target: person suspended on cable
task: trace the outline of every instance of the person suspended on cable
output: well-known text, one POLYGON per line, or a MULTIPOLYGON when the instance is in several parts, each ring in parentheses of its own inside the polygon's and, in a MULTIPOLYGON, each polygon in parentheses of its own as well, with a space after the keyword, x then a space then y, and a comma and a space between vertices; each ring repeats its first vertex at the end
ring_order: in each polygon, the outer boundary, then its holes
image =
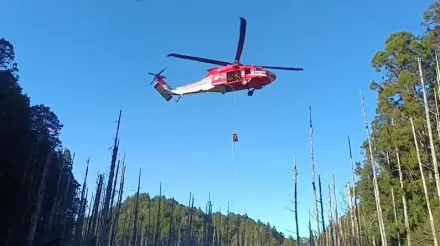
POLYGON ((237 133, 233 133, 232 136, 233 142, 238 142, 238 137, 237 133))

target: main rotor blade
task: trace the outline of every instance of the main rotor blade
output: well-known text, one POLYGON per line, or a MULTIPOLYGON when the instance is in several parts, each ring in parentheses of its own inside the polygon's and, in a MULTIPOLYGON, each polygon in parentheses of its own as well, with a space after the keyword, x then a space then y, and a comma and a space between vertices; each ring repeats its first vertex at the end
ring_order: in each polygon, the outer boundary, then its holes
POLYGON ((287 67, 271 66, 261 66, 261 67, 269 69, 287 70, 294 71, 301 71, 304 69, 302 68, 287 67))
POLYGON ((231 63, 223 61, 216 60, 205 58, 198 57, 192 56, 183 55, 179 54, 171 53, 172 54, 168 54, 167 57, 174 57, 191 60, 200 62, 213 64, 222 66, 226 66, 230 64, 232 64, 231 63))
POLYGON ((240 28, 239 39, 235 58, 235 62, 239 63, 242 53, 245 39, 246 33, 246 28, 247 24, 246 20, 242 17, 240 17, 240 28))

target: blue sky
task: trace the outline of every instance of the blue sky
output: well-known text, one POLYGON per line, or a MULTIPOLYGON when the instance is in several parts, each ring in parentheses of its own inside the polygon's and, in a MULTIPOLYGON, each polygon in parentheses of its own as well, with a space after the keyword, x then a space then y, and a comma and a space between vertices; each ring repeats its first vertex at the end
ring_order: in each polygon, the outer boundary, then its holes
POLYGON ((44 103, 55 111, 64 125, 61 141, 77 155, 73 174, 82 183, 87 157, 91 158, 88 182, 93 189, 97 172, 107 172, 118 111, 122 109, 120 157, 126 152, 126 195, 136 191, 138 168, 143 169, 141 189, 156 194, 162 181, 163 192, 186 204, 190 192, 195 193, 195 204, 204 208, 209 192, 217 210, 220 206, 224 212, 229 198, 232 211, 242 213, 246 210, 249 216, 273 224, 281 231, 294 229, 294 215, 285 207, 292 207, 293 193, 292 159, 296 152, 299 172, 299 213, 301 236, 307 236, 308 211, 313 208, 311 181, 308 106, 312 105, 314 125, 316 173, 322 175, 324 204, 327 211, 327 184, 331 182, 332 172, 336 175, 338 193, 343 192, 343 183, 351 180, 347 141, 347 134, 351 135, 355 160, 361 159, 359 146, 366 136, 359 99, 360 89, 365 95, 369 119, 373 118, 377 97, 368 90, 369 82, 378 77, 370 65, 374 53, 383 47, 385 39, 393 32, 403 30, 419 32, 422 13, 432 1, 352 1, 344 0, 322 1, 289 0, 269 1, 147 1, 28 0, 24 1, 7 1, 1 4, 5 10, 0 17, 0 34, 14 44, 20 69, 21 84, 29 95, 33 104, 44 103), (223 95, 204 95, 183 97, 179 103, 165 101, 149 84, 152 78, 146 73, 157 72, 167 65, 167 81, 172 87, 203 78, 211 65, 165 57, 173 52, 233 61, 236 48, 240 16, 247 18, 248 26, 242 63, 304 67, 302 72, 277 72, 276 82, 248 98, 245 92, 223 95), (235 128, 241 140, 234 147, 234 162, 232 161, 231 134, 235 128))

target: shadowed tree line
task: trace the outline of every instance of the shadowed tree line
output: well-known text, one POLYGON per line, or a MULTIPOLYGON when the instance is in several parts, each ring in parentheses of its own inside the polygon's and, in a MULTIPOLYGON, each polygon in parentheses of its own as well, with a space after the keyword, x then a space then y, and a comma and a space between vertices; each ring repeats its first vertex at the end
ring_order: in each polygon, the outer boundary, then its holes
POLYGON ((29 97, 23 93, 18 81, 18 69, 15 59, 14 47, 6 39, 0 39, 0 186, 2 197, 0 204, 0 245, 38 245, 49 239, 61 239, 67 237, 74 226, 74 219, 77 212, 78 202, 77 191, 79 186, 72 174, 73 156, 68 149, 63 149, 59 137, 62 125, 55 114, 46 105, 31 105, 29 97))

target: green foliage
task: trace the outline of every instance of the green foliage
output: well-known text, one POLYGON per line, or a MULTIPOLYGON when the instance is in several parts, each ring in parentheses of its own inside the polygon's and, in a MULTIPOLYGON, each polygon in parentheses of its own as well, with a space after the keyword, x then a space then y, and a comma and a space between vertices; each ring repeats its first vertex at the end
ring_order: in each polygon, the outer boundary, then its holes
MULTIPOLYGON (((411 125, 409 119, 413 117, 422 162, 424 166, 424 174, 427 180, 431 206, 437 209, 438 203, 436 192, 433 167, 431 156, 433 151, 429 148, 429 141, 423 101, 423 97, 417 58, 421 56, 424 79, 433 134, 436 140, 437 157, 440 147, 437 137, 437 124, 435 104, 434 90, 438 91, 438 85, 436 79, 436 72, 435 51, 439 34, 440 6, 437 1, 431 5, 424 15, 424 24, 427 28, 427 32, 420 36, 404 31, 391 34, 385 42, 385 47, 374 55, 371 64, 383 76, 381 81, 373 81, 370 85, 370 89, 377 92, 378 98, 375 117, 372 123, 372 141, 373 153, 378 169, 378 181, 385 226, 390 245, 397 245, 396 236, 399 232, 404 239, 406 235, 406 229, 404 225, 402 195, 406 196, 410 227, 411 231, 417 232, 412 245, 431 245, 430 225, 427 219, 426 199, 424 194, 411 125), (400 188, 396 149, 398 149, 403 176, 404 189, 400 188), (391 195, 391 188, 394 189, 397 213, 399 218, 395 225, 391 195), (425 234, 429 227, 429 238, 423 241, 420 235, 422 230, 425 234)), ((376 239, 380 238, 376 213, 376 207, 373 190, 372 169, 369 157, 368 141, 363 144, 363 151, 366 159, 357 171, 359 178, 356 188, 359 193, 360 206, 369 231, 376 239)))
MULTIPOLYGON (((158 241, 160 245, 165 245, 169 237, 176 243, 195 245, 203 245, 205 238, 210 235, 205 232, 206 226, 212 224, 212 232, 209 239, 215 243, 209 245, 217 245, 221 242, 231 245, 237 245, 237 239, 241 242, 245 239, 248 245, 264 245, 268 246, 283 245, 295 245, 293 239, 285 239, 283 233, 279 232, 268 223, 265 224, 260 221, 256 221, 250 218, 246 215, 242 215, 231 213, 227 216, 219 212, 213 213, 205 212, 200 208, 192 208, 179 203, 175 200, 157 196, 152 198, 146 193, 139 194, 139 210, 140 238, 148 242, 153 240, 157 232, 159 236, 158 241), (160 201, 159 223, 159 227, 157 227, 159 203, 160 201), (173 203, 173 213, 170 212, 173 203), (170 236, 170 224, 172 227, 170 236)), ((133 216, 134 212, 135 196, 130 196, 122 203, 121 212, 118 223, 120 225, 117 234, 118 239, 124 241, 130 237, 133 226, 133 216)))

